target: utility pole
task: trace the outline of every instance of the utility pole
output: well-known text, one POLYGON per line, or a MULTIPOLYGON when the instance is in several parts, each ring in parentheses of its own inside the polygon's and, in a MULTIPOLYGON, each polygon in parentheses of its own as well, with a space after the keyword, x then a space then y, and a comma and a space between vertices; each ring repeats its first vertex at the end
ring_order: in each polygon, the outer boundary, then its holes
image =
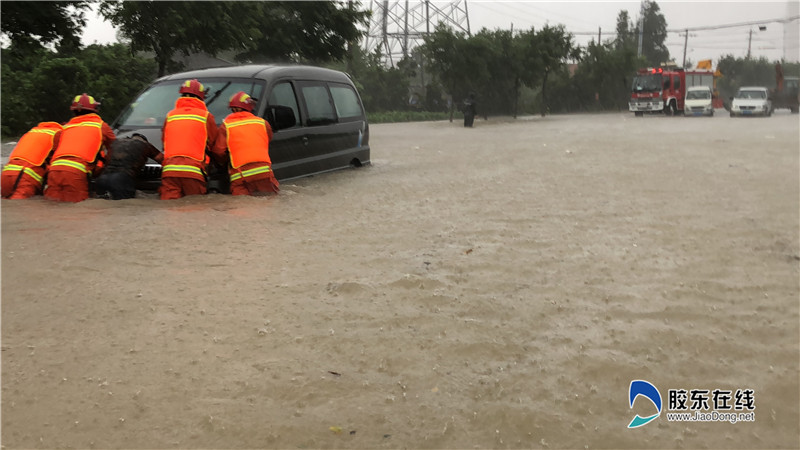
MULTIPOLYGON (((408 17, 407 12, 404 16, 404 27, 402 48, 403 58, 404 59, 408 58, 408 42, 409 38, 408 17)), ((407 0, 405 2, 405 11, 408 12, 409 1, 407 0)))
POLYGON ((686 68, 686 57, 689 33, 687 28, 685 31, 685 39, 683 55, 683 61, 682 66, 685 70, 686 68))
POLYGON ((639 30, 638 45, 638 49, 637 56, 641 57, 643 46, 643 38, 644 18, 645 4, 645 0, 642 0, 640 10, 639 30))
POLYGON ((598 27, 598 45, 602 44, 601 43, 601 27, 598 27))
POLYGON ((746 59, 748 59, 748 61, 751 57, 751 51, 752 33, 752 27, 749 32, 748 47, 747 55, 746 59))

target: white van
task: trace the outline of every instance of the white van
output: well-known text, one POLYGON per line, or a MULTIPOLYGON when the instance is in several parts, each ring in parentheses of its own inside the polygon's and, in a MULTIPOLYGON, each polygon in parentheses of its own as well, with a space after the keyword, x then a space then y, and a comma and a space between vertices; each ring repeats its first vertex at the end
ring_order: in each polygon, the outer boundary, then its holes
POLYGON ((712 105, 712 90, 707 86, 695 86, 687 88, 684 106, 684 116, 713 116, 714 112, 714 109, 712 105))

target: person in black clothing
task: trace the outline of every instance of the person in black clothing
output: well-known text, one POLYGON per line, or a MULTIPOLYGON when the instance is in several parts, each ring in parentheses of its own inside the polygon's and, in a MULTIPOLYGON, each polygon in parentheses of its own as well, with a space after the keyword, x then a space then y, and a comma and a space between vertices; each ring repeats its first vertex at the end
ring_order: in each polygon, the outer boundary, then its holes
POLYGON ((465 99, 463 103, 464 119, 464 127, 473 127, 474 119, 477 114, 477 106, 476 95, 474 92, 470 92, 469 96, 465 99))
POLYGON ((110 198, 116 200, 121 199, 134 198, 136 191, 136 181, 137 175, 150 157, 161 165, 163 158, 163 153, 156 148, 141 134, 135 134, 130 137, 117 139, 113 145, 102 172, 96 180, 96 192, 100 195, 107 193, 110 198))

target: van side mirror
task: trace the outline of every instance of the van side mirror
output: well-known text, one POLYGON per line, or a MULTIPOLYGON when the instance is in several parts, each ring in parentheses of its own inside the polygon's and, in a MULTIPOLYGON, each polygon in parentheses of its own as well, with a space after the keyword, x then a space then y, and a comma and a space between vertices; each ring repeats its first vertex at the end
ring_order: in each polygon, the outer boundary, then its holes
POLYGON ((295 127, 297 121, 292 108, 286 106, 276 105, 275 106, 269 105, 267 113, 267 120, 274 131, 295 127))

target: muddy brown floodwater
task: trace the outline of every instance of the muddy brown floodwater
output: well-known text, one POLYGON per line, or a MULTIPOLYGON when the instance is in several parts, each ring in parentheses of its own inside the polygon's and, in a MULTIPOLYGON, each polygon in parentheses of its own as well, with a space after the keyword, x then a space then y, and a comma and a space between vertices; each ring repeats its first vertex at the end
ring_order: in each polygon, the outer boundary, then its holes
POLYGON ((372 125, 372 166, 284 182, 276 198, 236 198, 216 194, 162 203, 153 194, 122 201, 94 199, 73 205, 42 200, 2 201, 2 445, 9 448, 799 448, 800 318, 800 126, 797 115, 780 112, 763 119, 634 117, 629 113, 479 120, 473 130, 448 122, 372 125), (708 413, 748 412, 755 421, 677 422, 666 417, 678 405, 678 390, 688 391, 687 409, 707 389, 708 413), (627 429, 634 415, 649 416, 659 411, 642 396, 630 407, 627 390, 633 380, 649 380, 664 398, 661 416, 641 428, 627 429))

